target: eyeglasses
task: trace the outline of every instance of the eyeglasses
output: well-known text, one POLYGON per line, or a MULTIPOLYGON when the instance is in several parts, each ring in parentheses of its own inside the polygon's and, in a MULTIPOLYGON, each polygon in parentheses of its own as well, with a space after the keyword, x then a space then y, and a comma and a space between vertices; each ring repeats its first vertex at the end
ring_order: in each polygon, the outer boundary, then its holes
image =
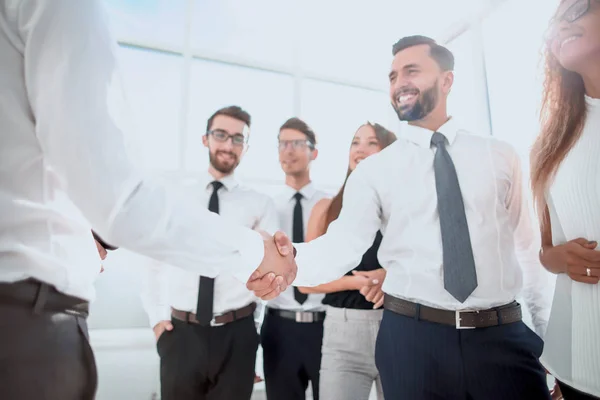
POLYGON ((278 149, 281 151, 285 150, 289 145, 293 150, 299 149, 303 149, 307 147, 309 147, 311 150, 314 149, 314 146, 310 141, 306 140, 299 139, 297 140, 279 140, 278 145, 278 149))
POLYGON ((589 11, 591 4, 591 0, 577 0, 573 1, 565 1, 562 7, 559 8, 554 19, 553 23, 557 23, 563 20, 570 23, 574 22, 582 17, 589 11))
POLYGON ((233 146, 242 146, 248 142, 248 136, 240 133, 233 134, 229 134, 228 132, 219 129, 215 129, 206 133, 212 135, 215 140, 219 142, 224 143, 231 139, 233 146))

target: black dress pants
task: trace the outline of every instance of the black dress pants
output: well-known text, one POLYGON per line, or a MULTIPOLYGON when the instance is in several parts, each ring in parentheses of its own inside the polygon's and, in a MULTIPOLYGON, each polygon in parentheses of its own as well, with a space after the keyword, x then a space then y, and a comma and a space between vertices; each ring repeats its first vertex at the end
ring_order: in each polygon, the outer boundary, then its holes
POLYGON ((600 400, 599 398, 585 393, 571 387, 559 381, 558 380, 558 384, 564 399, 565 400, 600 400))
POLYGON ((249 400, 253 391, 256 354, 259 341, 253 318, 251 316, 221 326, 207 327, 174 319, 172 321, 174 327, 173 331, 165 331, 159 338, 157 345, 160 360, 161 400, 249 400))
POLYGON ((263 359, 267 400, 305 400, 308 383, 311 383, 314 400, 319 400, 319 379, 323 330, 323 322, 302 323, 275 315, 266 313, 261 332, 261 341, 263 349, 263 359))
POLYGON ((97 387, 97 374, 94 356, 88 340, 88 331, 86 321, 86 314, 77 315, 60 311, 58 307, 47 308, 50 301, 56 305, 74 303, 74 298, 62 294, 45 284, 45 294, 41 296, 33 295, 35 291, 41 288, 41 283, 30 280, 12 284, 4 283, 0 284, 0 399, 31 400, 94 400, 97 387), (12 295, 18 293, 18 299, 12 295))

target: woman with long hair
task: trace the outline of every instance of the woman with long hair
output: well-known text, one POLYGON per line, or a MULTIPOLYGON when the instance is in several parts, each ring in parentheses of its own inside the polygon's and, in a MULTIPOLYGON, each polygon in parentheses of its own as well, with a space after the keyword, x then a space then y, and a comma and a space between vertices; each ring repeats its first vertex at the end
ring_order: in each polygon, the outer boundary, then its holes
POLYGON ((545 346, 542 362, 548 371, 555 377, 566 400, 600 398, 600 252, 597 247, 600 236, 600 136, 600 0, 562 0, 551 24, 546 53, 546 75, 541 117, 542 127, 531 154, 531 181, 536 207, 540 216, 542 237, 541 262, 550 272, 558 274, 551 315, 545 339, 545 346))
MULTIPOLYGON (((320 377, 320 399, 353 400, 368 399, 374 382, 376 383, 378 398, 382 400, 383 396, 379 374, 375 364, 375 343, 382 315, 383 293, 381 289, 386 272, 379 263, 377 257, 377 252, 382 238, 381 233, 377 233, 373 245, 364 255, 360 264, 345 276, 338 280, 312 288, 299 288, 305 293, 326 293, 323 303, 327 305, 323 341, 320 377)), ((322 199, 312 210, 307 229, 306 240, 310 241, 324 234, 332 222, 337 219, 342 208, 345 184, 351 173, 362 160, 382 150, 397 139, 394 134, 378 124, 366 123, 359 128, 355 134, 350 149, 348 172, 342 188, 332 199, 322 199)))

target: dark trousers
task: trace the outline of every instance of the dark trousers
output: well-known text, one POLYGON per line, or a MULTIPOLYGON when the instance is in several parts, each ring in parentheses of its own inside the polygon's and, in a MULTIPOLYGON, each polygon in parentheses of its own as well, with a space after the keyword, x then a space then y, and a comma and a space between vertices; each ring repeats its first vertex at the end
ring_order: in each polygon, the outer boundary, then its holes
POLYGON ((543 348, 543 341, 523 323, 519 322, 487 328, 458 330, 454 327, 417 320, 385 310, 376 345, 376 363, 381 376, 385 399, 438 400, 493 400, 497 399, 530 400, 550 400, 545 372, 538 360, 543 348))
POLYGON ((303 323, 266 313, 261 332, 261 341, 263 349, 263 355, 265 383, 268 400, 305 400, 307 387, 310 380, 314 399, 319 400, 319 377, 321 357, 321 351, 323 332, 323 322, 303 323))
MULTIPOLYGON (((97 375, 94 357, 88 339, 87 323, 84 317, 45 309, 43 300, 39 303, 37 311, 33 311, 33 301, 28 304, 18 304, 7 298, 2 298, 3 290, 7 284, 0 284, 0 399, 31 400, 94 400, 97 386, 97 375)), ((54 296, 61 296, 53 290, 54 296)))
POLYGON ((557 381, 564 399, 565 400, 600 400, 599 398, 585 393, 571 387, 559 381, 557 381))
POLYGON ((247 317, 222 326, 206 327, 173 319, 174 330, 165 332, 158 338, 157 347, 160 359, 161 400, 241 400, 250 399, 253 390, 256 355, 259 341, 253 318, 247 317))

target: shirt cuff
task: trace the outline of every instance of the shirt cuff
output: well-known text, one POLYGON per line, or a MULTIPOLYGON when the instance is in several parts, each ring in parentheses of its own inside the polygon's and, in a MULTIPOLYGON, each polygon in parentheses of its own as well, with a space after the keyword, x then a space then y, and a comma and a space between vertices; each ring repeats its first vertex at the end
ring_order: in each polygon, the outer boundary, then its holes
POLYGON ((259 232, 245 229, 243 234, 238 239, 238 244, 239 262, 233 266, 232 275, 243 283, 246 283, 252 274, 260 265, 264 257, 264 243, 263 238, 259 232))
POLYGON ((171 306, 157 306, 149 316, 150 327, 153 328, 161 321, 171 321, 171 306))
POLYGON ((321 284, 327 283, 329 281, 323 281, 319 277, 319 273, 315 278, 314 268, 304 268, 306 264, 309 264, 304 262, 303 254, 304 255, 303 251, 303 247, 308 243, 303 243, 299 244, 294 244, 294 257, 296 262, 297 268, 297 273, 296 278, 293 283, 294 286, 299 287, 312 287, 317 286, 321 284))

